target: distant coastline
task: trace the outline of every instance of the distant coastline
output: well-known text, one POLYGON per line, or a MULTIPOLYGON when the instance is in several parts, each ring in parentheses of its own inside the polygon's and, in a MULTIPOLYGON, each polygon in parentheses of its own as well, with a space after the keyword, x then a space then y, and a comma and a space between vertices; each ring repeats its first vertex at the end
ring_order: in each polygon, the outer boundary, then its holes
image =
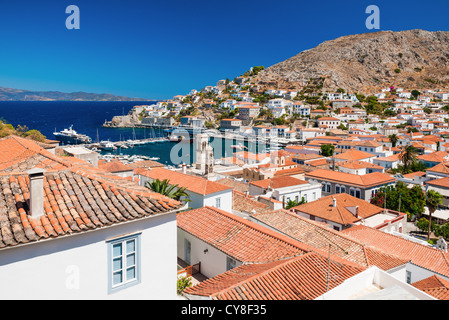
POLYGON ((0 87, 0 101, 106 101, 110 102, 117 101, 154 101, 154 99, 147 99, 113 95, 108 93, 100 93, 74 92, 68 93, 57 91, 35 91, 0 87))

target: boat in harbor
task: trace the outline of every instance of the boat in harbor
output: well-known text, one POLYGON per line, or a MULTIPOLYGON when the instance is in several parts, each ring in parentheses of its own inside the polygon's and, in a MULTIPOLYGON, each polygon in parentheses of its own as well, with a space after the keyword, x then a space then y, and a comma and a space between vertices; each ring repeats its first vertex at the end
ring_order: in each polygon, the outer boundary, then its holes
POLYGON ((183 137, 181 136, 172 135, 169 137, 169 141, 172 142, 177 142, 181 141, 183 137))
POLYGON ((57 133, 56 128, 54 133, 53 134, 57 140, 63 143, 64 144, 87 144, 92 142, 92 139, 88 136, 87 135, 78 133, 74 130, 73 129, 73 125, 71 125, 68 130, 66 127, 64 130, 58 132, 57 133))
POLYGON ((101 141, 100 144, 100 148, 107 151, 111 151, 117 149, 117 147, 113 144, 115 143, 113 143, 108 140, 109 141, 101 141))

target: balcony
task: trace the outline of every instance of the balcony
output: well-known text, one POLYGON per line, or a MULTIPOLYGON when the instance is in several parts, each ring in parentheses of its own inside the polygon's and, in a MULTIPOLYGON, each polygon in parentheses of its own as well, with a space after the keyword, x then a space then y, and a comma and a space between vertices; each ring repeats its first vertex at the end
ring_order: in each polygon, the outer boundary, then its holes
POLYGON ((207 279, 207 277, 202 274, 201 273, 201 262, 198 263, 193 265, 189 265, 184 261, 178 257, 177 262, 178 273, 177 271, 178 278, 179 277, 187 276, 191 277, 192 285, 192 286, 197 284, 207 279))

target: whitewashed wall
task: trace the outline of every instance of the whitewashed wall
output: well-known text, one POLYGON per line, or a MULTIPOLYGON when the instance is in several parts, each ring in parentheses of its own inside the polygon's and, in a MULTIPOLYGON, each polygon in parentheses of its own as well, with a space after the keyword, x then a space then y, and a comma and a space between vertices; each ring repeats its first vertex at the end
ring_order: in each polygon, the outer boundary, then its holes
POLYGON ((0 299, 176 299, 176 280, 177 268, 176 245, 176 214, 172 213, 152 217, 98 230, 26 245, 0 251, 0 299), (133 234, 141 231, 141 283, 108 295, 108 246, 106 241, 111 238, 133 234))
MULTIPOLYGON (((184 250, 185 246, 185 239, 191 242, 191 266, 201 262, 201 273, 207 277, 213 277, 219 274, 226 272, 227 262, 227 255, 209 244, 190 234, 179 228, 178 229, 178 257, 185 261, 185 254, 184 250), (207 249, 207 253, 203 252, 207 249)), ((237 261, 236 267, 237 266, 241 265, 241 262, 237 261)))
MULTIPOLYGON (((226 190, 210 194, 204 195, 193 192, 187 189, 186 192, 189 196, 190 201, 188 202, 188 206, 193 209, 200 208, 206 206, 211 206, 216 207, 216 198, 221 198, 220 202, 221 204, 220 209, 232 213, 232 204, 233 202, 232 189, 226 190)), ((146 181, 153 181, 151 178, 140 175, 139 178, 139 184, 145 187, 146 181)))

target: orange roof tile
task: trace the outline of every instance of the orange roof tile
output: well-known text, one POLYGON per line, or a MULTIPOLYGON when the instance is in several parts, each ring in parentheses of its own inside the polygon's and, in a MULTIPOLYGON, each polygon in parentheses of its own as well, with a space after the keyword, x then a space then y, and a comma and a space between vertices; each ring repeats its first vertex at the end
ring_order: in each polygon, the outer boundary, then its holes
POLYGON ((396 179, 384 173, 378 172, 371 173, 363 175, 359 175, 323 169, 318 169, 307 173, 304 175, 308 178, 323 180, 328 181, 344 183, 349 185, 360 186, 366 188, 374 186, 381 185, 394 182, 396 179))
POLYGON ((440 300, 449 300, 449 281, 435 275, 429 277, 413 283, 411 285, 428 294, 440 300))
POLYGON ((346 160, 360 160, 364 159, 373 158, 375 157, 375 155, 365 152, 358 150, 350 150, 333 156, 333 158, 337 159, 346 160))
POLYGON ((309 182, 289 176, 282 176, 280 177, 274 177, 270 179, 266 179, 257 181, 250 182, 250 185, 251 184, 258 187, 266 189, 269 188, 275 189, 294 186, 306 184, 309 182))
POLYGON ((344 225, 352 224, 361 220, 382 212, 384 210, 364 200, 357 198, 345 193, 341 193, 323 197, 317 200, 291 208, 297 212, 306 213, 310 215, 315 216, 328 221, 332 221, 344 225), (355 207, 358 206, 358 216, 355 216, 347 207, 355 207), (334 208, 333 203, 334 199, 336 199, 336 205, 334 208))
POLYGON ((255 213, 251 214, 251 218, 255 219, 272 228, 297 240, 318 249, 325 251, 329 251, 329 245, 332 245, 331 254, 364 267, 376 266, 383 270, 388 270, 404 264, 408 262, 408 260, 401 259, 395 256, 384 253, 376 249, 364 245, 345 235, 338 231, 334 230, 323 223, 311 220, 286 210, 281 209, 276 211, 255 213))
POLYGON ((189 191, 202 195, 205 195, 227 190, 231 190, 233 188, 198 176, 189 175, 174 171, 163 168, 154 168, 150 170, 139 168, 134 170, 135 174, 138 174, 143 176, 148 177, 154 180, 158 179, 161 180, 168 179, 170 184, 185 188, 189 191))
POLYGON ((357 225, 341 232, 360 242, 378 249, 384 252, 395 255, 401 258, 410 260, 414 264, 440 275, 447 277, 449 276, 449 254, 441 250, 414 242, 401 237, 361 225, 357 225))
POLYGON ((183 292, 190 295, 207 296, 214 300, 312 300, 325 293, 327 288, 331 289, 337 286, 347 279, 363 271, 363 269, 338 260, 328 260, 325 256, 313 252, 285 260, 258 264, 245 264, 203 282, 187 289, 183 292), (332 275, 329 282, 328 274, 332 275))
POLYGON ((43 180, 44 194, 44 215, 38 218, 31 218, 28 203, 30 196, 28 175, 21 173, 0 173, 0 203, 7 204, 0 207, 0 221, 3 221, 0 236, 0 248, 9 247, 50 238, 58 237, 78 232, 87 231, 114 224, 145 217, 159 213, 171 211, 181 207, 181 203, 134 184, 128 185, 129 181, 122 179, 112 180, 103 178, 79 169, 70 168, 65 170, 45 173, 43 180))
POLYGON ((247 263, 259 263, 281 260, 303 254, 309 250, 309 247, 290 238, 282 235, 260 225, 224 211, 213 207, 204 207, 180 213, 177 216, 177 224, 179 228, 193 235, 239 261, 247 263))
POLYGON ((110 172, 118 172, 131 171, 135 170, 131 167, 118 160, 114 159, 110 160, 112 161, 100 160, 98 162, 98 167, 103 170, 110 172))

